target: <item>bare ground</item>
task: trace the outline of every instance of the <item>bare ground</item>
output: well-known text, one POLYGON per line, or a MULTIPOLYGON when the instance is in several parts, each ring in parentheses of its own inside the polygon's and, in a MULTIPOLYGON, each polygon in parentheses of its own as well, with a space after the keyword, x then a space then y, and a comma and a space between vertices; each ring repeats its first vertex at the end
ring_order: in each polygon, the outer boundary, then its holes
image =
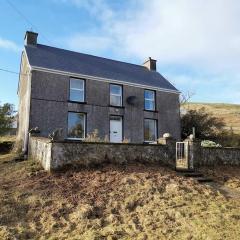
POLYGON ((0 155, 0 239, 108 239, 225 239, 239 239, 240 233, 240 198, 228 196, 218 188, 226 185, 236 193, 239 191, 240 175, 240 168, 228 168, 210 169, 207 175, 215 177, 217 186, 200 184, 191 179, 187 179, 166 168, 155 165, 149 166, 138 164, 127 166, 119 166, 107 165, 93 169, 87 169, 69 170, 64 173, 49 174, 41 170, 39 166, 31 160, 20 162, 13 161, 13 155, 0 155))

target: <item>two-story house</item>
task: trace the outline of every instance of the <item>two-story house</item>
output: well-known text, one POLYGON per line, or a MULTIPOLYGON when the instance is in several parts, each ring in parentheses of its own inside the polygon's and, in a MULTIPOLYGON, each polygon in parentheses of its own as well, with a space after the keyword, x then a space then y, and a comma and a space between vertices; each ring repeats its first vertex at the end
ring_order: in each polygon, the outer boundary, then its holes
POLYGON ((142 66, 85 54, 43 45, 37 43, 37 33, 27 31, 25 37, 25 47, 22 53, 18 92, 19 98, 19 120, 18 139, 23 141, 26 150, 29 129, 37 126, 40 130, 40 136, 46 137, 57 128, 62 128, 65 139, 81 140, 85 138, 87 134, 97 129, 101 138, 107 136, 111 142, 121 142, 124 138, 134 143, 140 143, 154 141, 168 131, 174 138, 179 139, 180 135, 179 91, 160 74, 156 70, 156 60, 149 58, 142 66))

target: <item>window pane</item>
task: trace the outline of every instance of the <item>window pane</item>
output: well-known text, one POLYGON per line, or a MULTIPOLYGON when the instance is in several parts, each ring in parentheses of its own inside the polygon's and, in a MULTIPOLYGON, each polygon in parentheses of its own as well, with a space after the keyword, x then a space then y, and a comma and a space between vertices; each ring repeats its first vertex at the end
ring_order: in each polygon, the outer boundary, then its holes
POLYGON ((148 110, 155 110, 155 106, 154 101, 150 100, 145 100, 145 109, 148 110))
POLYGON ((157 137, 156 128, 156 120, 150 119, 145 119, 144 122, 144 141, 155 141, 157 137))
POLYGON ((84 88, 84 80, 76 79, 71 78, 70 81, 70 88, 74 88, 83 90, 84 88))
POLYGON ((111 84, 110 85, 110 105, 117 106, 122 106, 122 86, 111 84))
POLYGON ((73 101, 83 102, 84 100, 84 91, 82 90, 78 90, 70 89, 70 100, 73 101))
POLYGON ((144 99, 145 109, 148 110, 155 110, 155 93, 154 91, 146 90, 144 92, 144 99))
POLYGON ((145 90, 144 94, 145 98, 154 100, 154 91, 146 90, 145 90))
POLYGON ((121 121, 122 121, 122 117, 120 116, 115 116, 111 115, 110 118, 110 120, 121 121))
POLYGON ((121 98, 122 97, 118 96, 111 95, 110 98, 110 105, 117 106, 121 106, 121 98))
POLYGON ((81 113, 68 113, 68 137, 71 138, 84 138, 85 136, 85 114, 81 113))
POLYGON ((121 97, 121 89, 122 87, 118 85, 115 85, 111 84, 110 87, 110 93, 113 94, 120 95, 121 97))
POLYGON ((70 100, 73 101, 84 102, 84 80, 71 78, 70 81, 70 100))

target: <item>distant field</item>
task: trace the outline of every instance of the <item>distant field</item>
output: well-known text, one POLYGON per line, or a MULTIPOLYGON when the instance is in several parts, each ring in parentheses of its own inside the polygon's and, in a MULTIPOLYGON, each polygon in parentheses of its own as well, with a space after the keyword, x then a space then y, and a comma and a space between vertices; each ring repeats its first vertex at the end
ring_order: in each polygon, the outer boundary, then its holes
POLYGON ((184 109, 199 109, 203 107, 204 107, 206 111, 212 113, 215 117, 222 118, 226 125, 226 129, 230 130, 232 127, 233 132, 237 134, 240 134, 240 105, 234 104, 227 104, 221 103, 217 104, 207 103, 188 103, 183 106, 184 109))

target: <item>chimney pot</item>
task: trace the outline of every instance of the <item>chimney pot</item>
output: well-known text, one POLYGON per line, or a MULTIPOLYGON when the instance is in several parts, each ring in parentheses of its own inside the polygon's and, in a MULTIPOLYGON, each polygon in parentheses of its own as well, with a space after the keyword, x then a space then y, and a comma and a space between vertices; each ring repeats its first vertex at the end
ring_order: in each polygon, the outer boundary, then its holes
POLYGON ((37 41, 38 33, 37 33, 30 31, 26 31, 24 41, 25 41, 25 45, 37 45, 37 41))
POLYGON ((156 71, 156 61, 158 60, 155 60, 150 57, 143 63, 143 66, 147 68, 152 71, 156 71))

